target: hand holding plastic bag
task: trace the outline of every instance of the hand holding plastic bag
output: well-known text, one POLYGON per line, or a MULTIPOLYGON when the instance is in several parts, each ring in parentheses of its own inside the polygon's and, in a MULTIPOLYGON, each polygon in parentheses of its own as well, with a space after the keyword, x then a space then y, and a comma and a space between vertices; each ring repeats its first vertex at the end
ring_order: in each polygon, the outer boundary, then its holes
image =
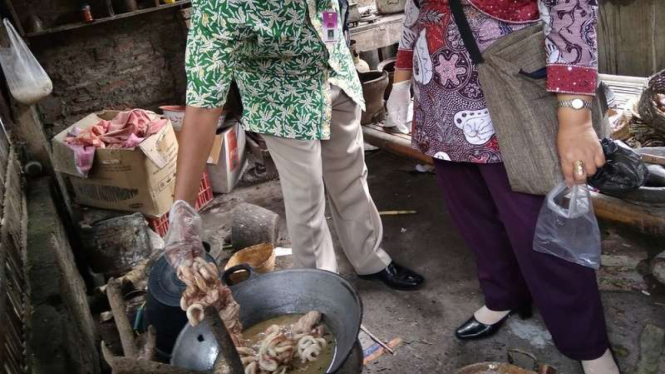
POLYGON ((201 217, 191 205, 184 201, 180 200, 175 202, 169 214, 169 229, 165 239, 165 256, 168 262, 177 270, 181 265, 187 267, 191 266, 195 259, 203 256, 204 251, 200 234, 202 225, 201 217))
POLYGON ((575 185, 570 189, 563 181, 548 194, 539 215, 534 240, 534 250, 540 252, 552 255, 577 264, 596 269, 600 268, 601 252, 601 242, 599 226, 593 210, 589 191, 587 185, 575 185))
POLYGON ((0 48, 0 64, 6 78, 9 89, 13 97, 20 102, 27 105, 32 105, 50 94, 53 87, 52 82, 44 70, 11 24, 8 19, 4 19, 4 23, 9 39, 10 48, 0 48))

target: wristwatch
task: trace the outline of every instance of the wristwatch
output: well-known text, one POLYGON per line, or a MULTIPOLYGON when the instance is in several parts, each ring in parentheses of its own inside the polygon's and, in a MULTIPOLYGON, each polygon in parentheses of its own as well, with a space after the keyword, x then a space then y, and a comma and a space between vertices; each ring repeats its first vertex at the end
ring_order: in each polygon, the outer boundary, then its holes
POLYGON ((581 99, 577 98, 578 99, 567 100, 558 102, 558 108, 570 108, 576 110, 580 110, 585 109, 592 110, 593 103, 585 101, 581 99))

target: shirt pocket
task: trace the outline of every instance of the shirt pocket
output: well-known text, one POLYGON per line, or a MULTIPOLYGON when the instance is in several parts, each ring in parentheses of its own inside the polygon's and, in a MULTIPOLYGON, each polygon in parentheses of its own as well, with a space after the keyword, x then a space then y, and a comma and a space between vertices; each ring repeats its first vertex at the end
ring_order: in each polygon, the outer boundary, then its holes
POLYGON ((270 23, 263 22, 253 28, 256 36, 256 42, 263 55, 267 57, 277 57, 294 56, 301 53, 300 51, 311 37, 310 32, 314 33, 314 30, 308 31, 309 22, 302 19, 291 20, 292 16, 282 17, 277 21, 270 23))

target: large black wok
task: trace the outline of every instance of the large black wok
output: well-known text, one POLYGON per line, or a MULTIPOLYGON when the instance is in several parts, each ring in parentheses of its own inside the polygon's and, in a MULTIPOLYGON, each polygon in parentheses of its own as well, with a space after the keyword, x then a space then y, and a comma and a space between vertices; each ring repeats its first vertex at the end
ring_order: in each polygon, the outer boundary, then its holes
MULTIPOLYGON (((356 344, 362 318, 362 305, 359 296, 348 282, 336 274, 326 271, 310 269, 292 269, 278 271, 258 276, 248 265, 239 265, 226 271, 221 279, 227 284, 230 275, 240 270, 248 271, 250 275, 248 279, 231 287, 234 298, 240 304, 240 319, 243 326, 249 327, 265 320, 287 314, 304 313, 314 310, 322 313, 324 322, 330 329, 336 340, 336 351, 327 373, 358 372, 359 365, 347 372, 350 363, 344 364, 348 360, 361 365, 362 357, 359 348, 356 344)), ((174 347, 171 361, 172 365, 195 370, 210 370, 213 366, 219 350, 208 324, 204 322, 195 327, 188 324, 181 332, 174 347)))

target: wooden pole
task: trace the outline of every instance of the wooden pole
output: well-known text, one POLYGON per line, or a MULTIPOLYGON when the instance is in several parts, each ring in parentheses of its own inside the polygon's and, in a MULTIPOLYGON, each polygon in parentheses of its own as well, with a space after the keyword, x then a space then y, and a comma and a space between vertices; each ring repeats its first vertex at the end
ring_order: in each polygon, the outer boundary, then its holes
POLYGON ((153 361, 155 357, 156 339, 156 330, 154 326, 150 325, 146 334, 146 341, 145 345, 142 350, 140 357, 140 359, 144 360, 153 361))
POLYGON ((593 192, 591 194, 595 213, 598 218, 620 223, 628 225, 637 229, 642 232, 656 235, 665 236, 665 213, 662 208, 655 208, 628 203, 620 199, 593 192))
POLYGON ((107 284, 106 292, 120 337, 125 358, 136 358, 138 357, 134 334, 132 327, 126 313, 126 309, 120 286, 117 280, 112 277, 107 284))
POLYGON ((214 363, 213 373, 222 373, 222 366, 227 365, 230 369, 230 374, 244 374, 244 367, 231 337, 223 322, 219 316, 219 313, 216 308, 209 306, 204 311, 205 317, 210 324, 211 330, 219 346, 219 353, 214 363))
POLYGON ((102 340, 101 347, 102 353, 105 360, 111 367, 113 374, 201 374, 202 372, 191 370, 156 362, 155 361, 139 360, 133 358, 123 357, 116 357, 105 344, 102 340))
POLYGON ((380 148, 396 154, 411 158, 426 164, 433 164, 433 161, 431 157, 427 156, 412 148, 410 141, 398 136, 389 134, 383 131, 376 130, 369 126, 363 126, 362 128, 365 141, 368 143, 380 148))

